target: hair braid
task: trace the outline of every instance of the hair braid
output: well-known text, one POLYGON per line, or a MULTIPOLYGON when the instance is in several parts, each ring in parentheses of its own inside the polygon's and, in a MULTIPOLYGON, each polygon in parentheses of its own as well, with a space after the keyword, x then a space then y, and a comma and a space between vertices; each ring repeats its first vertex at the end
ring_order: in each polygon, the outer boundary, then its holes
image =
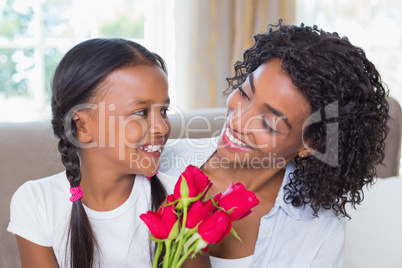
MULTIPOLYGON (((157 212, 160 206, 166 198, 167 197, 167 193, 163 185, 157 175, 153 175, 150 180, 151 188, 151 210, 157 212)), ((154 250, 150 250, 150 252, 156 251, 157 244, 151 241, 150 242, 150 249, 154 248, 154 250)), ((164 247, 158 261, 159 264, 161 264, 163 260, 163 257, 165 253, 165 247, 164 247)), ((151 263, 153 262, 154 254, 151 253, 150 257, 151 263)))
MULTIPOLYGON (((93 255, 96 242, 94 234, 91 227, 90 222, 80 199, 79 199, 72 203, 72 207, 70 219, 70 227, 68 231, 70 247, 70 268, 91 268, 93 265, 93 255)), ((78 149, 68 139, 63 133, 60 138, 58 145, 59 152, 61 153, 61 160, 66 169, 66 175, 71 187, 76 187, 80 185, 81 180, 80 161, 78 149)), ((72 125, 72 133, 74 137, 76 133, 76 127, 74 123, 72 125)))

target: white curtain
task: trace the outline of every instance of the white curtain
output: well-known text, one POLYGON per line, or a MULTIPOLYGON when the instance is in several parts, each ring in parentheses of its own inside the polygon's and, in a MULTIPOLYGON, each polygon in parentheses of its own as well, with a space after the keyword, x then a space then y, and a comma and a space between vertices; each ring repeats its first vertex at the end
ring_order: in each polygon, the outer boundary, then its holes
POLYGON ((226 99, 222 92, 227 88, 226 77, 231 75, 234 63, 242 58, 243 51, 253 44, 253 34, 266 31, 268 23, 277 23, 280 17, 287 23, 295 23, 295 0, 176 0, 174 9, 176 41, 176 85, 178 106, 185 110, 193 109, 225 106, 226 99))

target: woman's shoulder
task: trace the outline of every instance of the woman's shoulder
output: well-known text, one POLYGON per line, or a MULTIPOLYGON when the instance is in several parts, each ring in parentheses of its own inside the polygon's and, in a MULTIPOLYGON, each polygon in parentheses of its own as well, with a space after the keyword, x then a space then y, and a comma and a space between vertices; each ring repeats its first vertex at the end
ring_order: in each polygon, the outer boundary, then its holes
POLYGON ((199 167, 206 162, 207 159, 213 154, 217 147, 218 137, 212 138, 190 139, 173 139, 168 141, 163 151, 161 156, 160 167, 160 171, 165 173, 171 176, 178 177, 181 172, 183 172, 188 165, 194 165, 199 167))
POLYGON ((211 147, 216 148, 218 139, 218 137, 213 137, 211 138, 193 138, 173 139, 169 139, 166 144, 164 150, 174 150, 178 151, 181 150, 190 151, 206 149, 211 147))
POLYGON ((321 233, 326 234, 329 236, 339 233, 344 234, 346 226, 346 220, 344 216, 340 214, 337 215, 333 209, 320 208, 317 214, 318 215, 314 215, 313 209, 308 204, 303 207, 300 207, 301 211, 300 215, 301 225, 308 229, 314 229, 316 233, 323 232, 321 233))
POLYGON ((158 178, 160 179, 164 186, 168 194, 172 194, 174 189, 174 187, 178 179, 178 177, 172 176, 162 172, 159 172, 158 174, 158 178))

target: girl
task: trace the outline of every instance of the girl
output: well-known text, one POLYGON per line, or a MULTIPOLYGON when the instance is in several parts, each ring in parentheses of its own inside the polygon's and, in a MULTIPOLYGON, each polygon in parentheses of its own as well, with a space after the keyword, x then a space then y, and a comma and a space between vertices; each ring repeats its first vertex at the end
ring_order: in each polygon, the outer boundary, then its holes
MULTIPOLYGON (((376 174, 375 165, 380 164, 384 156, 384 140, 387 133, 388 105, 386 98, 387 92, 374 65, 367 59, 363 50, 351 44, 347 38, 312 27, 283 25, 273 26, 264 34, 256 34, 254 46, 245 51, 243 59, 235 64, 235 76, 227 79, 231 89, 227 102, 227 118, 219 139, 190 142, 183 140, 171 147, 167 143, 164 156, 173 162, 179 154, 181 161, 199 166, 212 181, 211 194, 224 190, 231 183, 240 182, 255 193, 260 202, 251 215, 232 224, 242 242, 229 235, 219 244, 210 246, 209 254, 212 267, 298 267, 342 267, 345 225, 343 219, 348 216, 346 209, 349 204, 354 206, 363 200, 362 188, 372 182, 376 174)), ((183 167, 169 169, 170 174, 177 175, 183 167)), ((206 259, 199 256, 193 265, 206 259)), ((204 263, 198 267, 207 267, 204 263)))
POLYGON ((148 229, 138 216, 151 208, 157 209, 166 196, 166 191, 172 191, 174 181, 165 175, 157 173, 161 151, 170 133, 170 125, 166 113, 169 105, 168 88, 165 63, 162 58, 136 43, 121 39, 93 39, 78 44, 65 55, 56 69, 52 86, 52 122, 54 133, 59 139, 58 146, 66 171, 50 177, 25 183, 14 194, 11 204, 11 218, 8 230, 16 235, 23 267, 151 267, 150 246, 148 242, 148 229))

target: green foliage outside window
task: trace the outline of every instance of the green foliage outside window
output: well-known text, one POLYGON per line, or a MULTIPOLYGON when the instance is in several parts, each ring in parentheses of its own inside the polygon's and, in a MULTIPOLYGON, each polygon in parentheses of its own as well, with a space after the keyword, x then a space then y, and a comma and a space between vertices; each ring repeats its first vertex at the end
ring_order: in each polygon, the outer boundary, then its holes
POLYGON ((29 86, 28 79, 26 76, 29 71, 33 68, 33 63, 32 59, 33 53, 33 49, 0 49, 0 62, 1 66, 0 71, 0 94, 7 96, 5 97, 18 96, 24 96, 29 97, 29 93, 28 86, 29 86))
POLYGON ((2 14, 0 14, 0 36, 10 39, 18 37, 26 36, 28 32, 28 28, 33 16, 33 12, 32 8, 28 6, 22 10, 15 8, 15 0, 7 0, 3 8, 2 14))
POLYGON ((112 22, 103 24, 101 27, 101 35, 105 37, 110 37, 131 38, 144 38, 144 16, 141 16, 136 19, 134 19, 126 15, 122 15, 112 22))
MULTIPOLYGON (((33 55, 33 49, 4 48, 0 50, 0 94, 7 96, 5 97, 14 96, 29 96, 28 85, 28 81, 26 76, 27 72, 33 68, 33 64, 26 64, 33 55), (24 59, 25 64, 21 62, 21 59, 24 59)), ((10 40, 14 38, 23 37, 27 37, 29 23, 31 22, 33 15, 32 7, 28 7, 23 10, 16 10, 14 7, 14 0, 7 0, 0 16, 0 37, 10 40)))
MULTIPOLYGON (((0 48, 0 96, 4 96, 7 98, 17 96, 30 97, 30 93, 32 92, 29 77, 29 73, 35 68, 34 55, 40 54, 44 62, 45 87, 43 91, 47 97, 50 96, 50 87, 55 68, 66 51, 63 50, 58 47, 53 47, 51 43, 46 42, 47 38, 53 38, 57 40, 63 39, 67 42, 75 38, 75 31, 71 23, 74 18, 75 11, 80 6, 73 6, 73 0, 44 0, 41 5, 42 10, 40 20, 42 32, 41 43, 41 47, 34 47, 34 42, 27 46, 24 43, 21 47, 21 41, 18 46, 4 47, 0 48)), ((38 18, 34 10, 30 1, 18 0, 6 0, 0 8, 0 39, 6 40, 12 44, 12 41, 21 38, 38 38, 37 34, 33 29, 33 20, 38 18)), ((140 12, 133 12, 133 4, 137 0, 120 0, 125 2, 127 8, 113 12, 108 12, 107 19, 102 17, 106 14, 96 14, 98 28, 100 37, 140 38, 144 38, 144 15, 140 12), (110 19, 110 13, 114 13, 114 18, 110 19)), ((88 35, 87 38, 91 38, 94 36, 89 36, 90 32, 89 27, 87 30, 88 35)))

